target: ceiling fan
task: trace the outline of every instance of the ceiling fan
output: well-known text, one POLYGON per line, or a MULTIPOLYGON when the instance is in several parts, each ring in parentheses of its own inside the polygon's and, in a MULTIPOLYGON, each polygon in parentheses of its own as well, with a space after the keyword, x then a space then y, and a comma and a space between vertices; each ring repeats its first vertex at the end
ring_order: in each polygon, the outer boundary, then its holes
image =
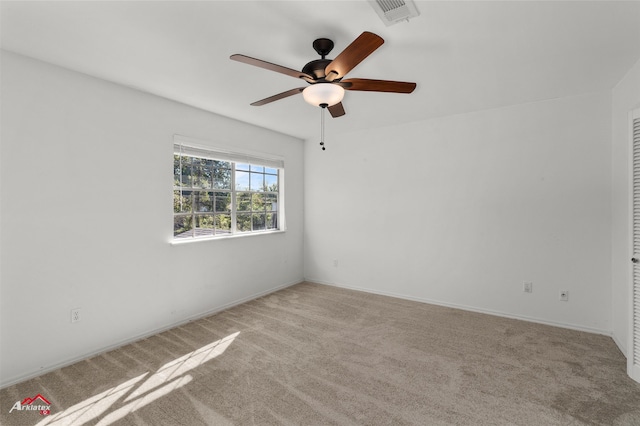
POLYGON ((345 115, 345 111, 341 101, 344 95, 344 90, 402 93, 411 93, 416 87, 416 83, 396 81, 354 78, 344 79, 345 75, 383 44, 384 40, 379 36, 370 32, 363 32, 333 60, 325 58, 333 50, 334 44, 332 40, 325 38, 316 39, 313 43, 313 47, 321 57, 308 63, 299 71, 254 58, 239 54, 230 55, 230 59, 301 79, 307 82, 310 86, 295 88, 252 103, 251 106, 260 106, 301 93, 306 101, 315 106, 328 109, 333 118, 345 115))

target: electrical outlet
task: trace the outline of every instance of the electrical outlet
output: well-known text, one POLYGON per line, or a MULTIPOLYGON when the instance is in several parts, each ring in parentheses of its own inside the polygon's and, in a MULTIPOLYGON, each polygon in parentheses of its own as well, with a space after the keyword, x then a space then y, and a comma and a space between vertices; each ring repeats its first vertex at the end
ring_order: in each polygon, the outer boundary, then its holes
POLYGON ((523 282, 523 291, 527 293, 532 293, 532 289, 533 283, 531 282, 523 282))
POLYGON ((76 308, 71 310, 71 323, 75 323, 80 321, 80 308, 76 308))
POLYGON ((561 301, 568 301, 569 299, 569 292, 566 290, 561 290, 560 293, 560 297, 559 297, 561 301))
POLYGON ((334 267, 338 267, 339 263, 337 259, 334 259, 333 261, 333 265, 334 267))

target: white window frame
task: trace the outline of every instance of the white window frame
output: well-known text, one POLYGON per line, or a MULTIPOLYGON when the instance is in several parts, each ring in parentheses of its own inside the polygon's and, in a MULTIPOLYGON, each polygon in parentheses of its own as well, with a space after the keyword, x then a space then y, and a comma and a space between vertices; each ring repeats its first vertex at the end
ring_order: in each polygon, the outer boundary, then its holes
MULTIPOLYGON (((284 209, 285 204, 284 199, 284 158, 263 153, 244 150, 240 151, 234 148, 230 148, 200 140, 179 135, 174 135, 173 154, 222 161, 231 162, 231 189, 217 192, 229 191, 231 196, 231 232, 212 235, 200 236, 175 237, 172 230, 171 244, 178 244, 198 241, 213 240, 270 234, 285 232, 286 228, 284 209), (277 170, 278 187, 277 196, 277 208, 276 215, 277 227, 273 229, 242 231, 237 231, 237 211, 236 192, 253 192, 236 190, 236 164, 245 164, 264 167, 277 170)), ((174 191, 179 188, 172 185, 172 200, 174 191)), ((207 192, 216 192, 216 188, 210 188, 207 192)), ((177 214, 174 210, 173 217, 174 225, 177 214)))

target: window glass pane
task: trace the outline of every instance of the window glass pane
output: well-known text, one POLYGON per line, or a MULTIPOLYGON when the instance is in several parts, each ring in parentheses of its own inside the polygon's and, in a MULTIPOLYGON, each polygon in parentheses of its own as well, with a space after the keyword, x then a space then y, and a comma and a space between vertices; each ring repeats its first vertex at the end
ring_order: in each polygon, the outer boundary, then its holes
POLYGON ((248 164, 236 164, 236 170, 242 170, 249 171, 250 169, 250 165, 248 164))
POLYGON ((260 193, 253 193, 252 196, 252 210, 255 211, 264 211, 265 207, 265 200, 264 196, 268 194, 260 193))
POLYGON ((266 216, 266 229, 276 229, 278 228, 277 223, 277 213, 267 213, 266 216))
POLYGON ((251 213, 238 213, 236 216, 237 226, 237 230, 240 232, 246 232, 251 231, 251 213))
POLYGON ((196 237, 209 236, 214 235, 214 215, 196 215, 195 220, 196 218, 196 227, 194 231, 196 237))
POLYGON ((251 165, 250 168, 251 171, 258 172, 264 172, 264 166, 251 165))
POLYGON ((174 213, 187 213, 191 212, 192 204, 192 199, 191 197, 192 191, 174 191, 174 213))
POLYGON ((192 222, 193 224, 192 216, 174 216, 174 238, 189 238, 193 236, 192 227, 193 229, 192 222))
POLYGON ((252 216, 253 231, 260 230, 264 230, 265 228, 266 215, 262 213, 263 214, 259 214, 255 213, 252 216))
POLYGON ((216 234, 230 234, 231 230, 231 216, 228 214, 216 214, 215 218, 215 222, 216 234))
POLYGON ((250 189, 253 191, 263 191, 264 189, 264 174, 258 173, 251 173, 250 176, 250 189))
POLYGON ((182 186, 191 187, 191 167, 192 157, 174 155, 174 186, 182 186))
POLYGON ((192 167, 192 181, 191 183, 192 187, 197 188, 204 188, 201 184, 202 167, 198 164, 194 164, 192 167))
POLYGON ((265 182, 266 190, 268 191, 277 192, 278 190, 278 177, 275 175, 265 175, 265 182))
POLYGON ((214 192, 196 191, 194 193, 194 208, 195 212, 213 212, 213 208, 214 192))
POLYGON ((278 206, 277 199, 277 194, 263 194, 264 206, 267 212, 268 211, 277 211, 277 204, 278 206))
POLYGON ((251 209, 251 193, 247 192, 241 192, 236 194, 236 210, 239 211, 250 211, 251 209))
POLYGON ((180 160, 180 156, 178 155, 174 155, 174 186, 181 186, 181 175, 180 160))
POLYGON ((236 190, 242 191, 246 191, 250 189, 249 184, 250 177, 250 173, 248 172, 236 171, 235 177, 236 179, 236 190))
POLYGON ((192 167, 193 169, 192 176, 193 180, 192 185, 194 187, 207 189, 212 187, 212 174, 213 160, 194 158, 192 167))
POLYGON ((215 160, 213 160, 214 166, 216 168, 223 168, 230 169, 231 167, 231 163, 227 161, 215 160))
POLYGON ((230 212, 231 208, 231 196, 230 192, 215 192, 215 212, 230 212))
POLYGON ((216 167, 213 172, 214 188, 219 189, 231 189, 231 171, 229 168, 221 167, 216 167))
POLYGON ((265 167, 265 173, 277 175, 278 174, 278 170, 277 169, 265 167))

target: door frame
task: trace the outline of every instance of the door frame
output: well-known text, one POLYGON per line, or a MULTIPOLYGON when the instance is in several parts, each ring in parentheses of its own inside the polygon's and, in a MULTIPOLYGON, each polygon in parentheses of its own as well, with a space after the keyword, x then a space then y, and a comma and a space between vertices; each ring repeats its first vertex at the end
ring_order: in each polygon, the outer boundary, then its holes
MULTIPOLYGON (((640 342, 635 342, 635 321, 634 290, 635 286, 634 277, 634 268, 640 268, 640 264, 633 263, 631 259, 636 256, 640 257, 640 253, 634 253, 634 230, 635 226, 634 219, 634 155, 633 120, 640 118, 640 107, 629 110, 628 117, 629 162, 629 229, 630 233, 629 246, 629 265, 628 306, 628 324, 627 351, 627 372, 630 377, 636 381, 640 382, 640 356, 636 361, 635 352, 635 346, 640 344, 640 342)), ((640 311, 636 314, 640 316, 640 311)))

